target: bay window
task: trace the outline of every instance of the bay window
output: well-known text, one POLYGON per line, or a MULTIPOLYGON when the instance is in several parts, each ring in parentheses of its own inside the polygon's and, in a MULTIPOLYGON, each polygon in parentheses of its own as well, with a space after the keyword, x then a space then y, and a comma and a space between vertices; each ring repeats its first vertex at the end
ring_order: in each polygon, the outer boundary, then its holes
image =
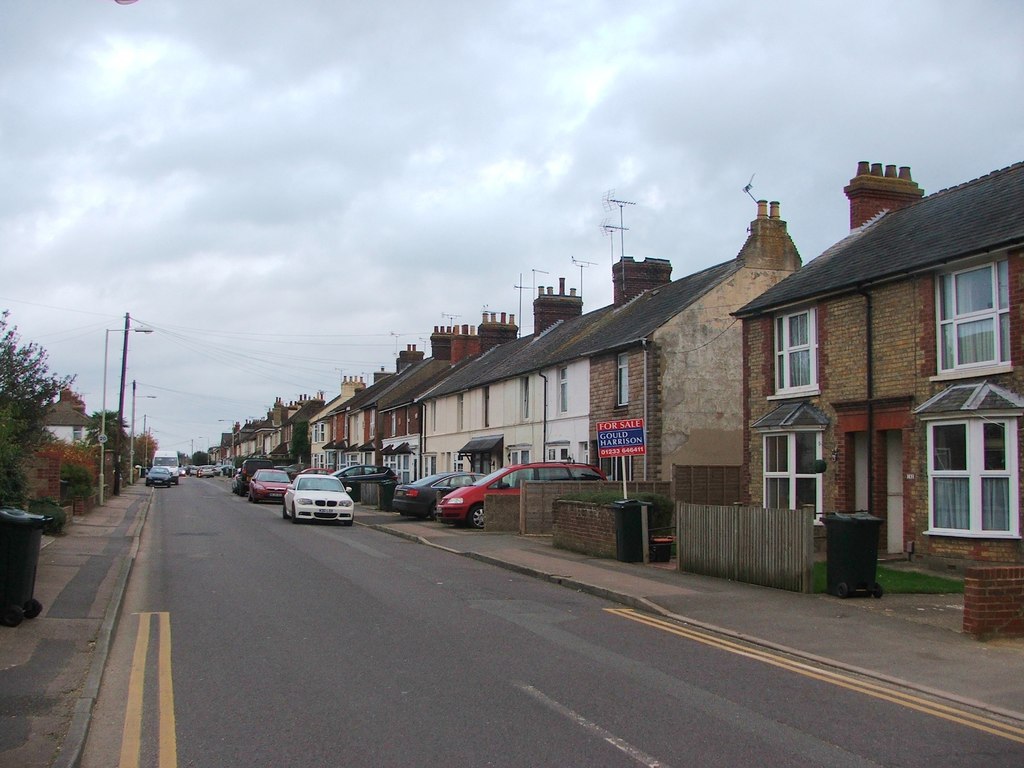
POLYGON ((796 509, 812 505, 817 515, 821 513, 821 497, 820 474, 816 471, 815 462, 821 458, 822 433, 815 431, 798 431, 792 432, 765 434, 764 439, 764 507, 775 509, 796 509))
POLYGON ((1016 419, 985 418, 930 423, 928 431, 928 462, 930 498, 930 532, 972 536, 1019 536, 1017 441, 1016 419))

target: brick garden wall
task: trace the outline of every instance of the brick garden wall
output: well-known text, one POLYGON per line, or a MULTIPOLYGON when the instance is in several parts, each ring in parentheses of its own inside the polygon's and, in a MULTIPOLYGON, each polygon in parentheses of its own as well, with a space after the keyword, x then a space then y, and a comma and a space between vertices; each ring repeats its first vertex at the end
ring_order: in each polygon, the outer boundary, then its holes
POLYGON ((1010 637, 1024 637, 1024 566, 977 566, 968 568, 965 579, 963 632, 979 638, 1010 637))
POLYGON ((59 458, 47 456, 34 456, 26 461, 24 466, 28 480, 28 499, 35 499, 48 498, 56 500, 60 500, 60 471, 61 463, 59 458))
POLYGON ((492 494, 485 496, 484 506, 485 510, 484 521, 485 521, 484 529, 491 532, 519 533, 520 517, 520 497, 513 495, 492 494))
POLYGON ((556 547, 597 557, 616 558, 616 544, 614 511, 610 507, 582 502, 562 500, 554 503, 553 510, 554 521, 552 528, 553 543, 556 547))

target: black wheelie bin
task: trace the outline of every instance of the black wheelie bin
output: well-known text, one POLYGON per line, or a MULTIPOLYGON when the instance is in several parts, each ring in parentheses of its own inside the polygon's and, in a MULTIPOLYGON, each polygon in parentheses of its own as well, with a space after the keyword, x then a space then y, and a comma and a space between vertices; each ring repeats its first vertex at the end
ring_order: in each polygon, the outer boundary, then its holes
POLYGON ((879 530, 883 520, 866 512, 857 512, 852 514, 836 513, 823 516, 827 537, 827 592, 843 599, 855 594, 869 594, 877 598, 882 597, 883 589, 876 579, 877 569, 879 530))
POLYGON ((0 508, 0 624, 12 627, 19 625, 24 618, 33 619, 42 611, 42 604, 34 598, 34 588, 43 528, 53 519, 47 516, 32 514, 16 508, 0 508))
POLYGON ((642 531, 641 504, 638 500, 623 499, 611 503, 614 513, 616 540, 616 559, 621 562, 643 562, 644 545, 642 531))

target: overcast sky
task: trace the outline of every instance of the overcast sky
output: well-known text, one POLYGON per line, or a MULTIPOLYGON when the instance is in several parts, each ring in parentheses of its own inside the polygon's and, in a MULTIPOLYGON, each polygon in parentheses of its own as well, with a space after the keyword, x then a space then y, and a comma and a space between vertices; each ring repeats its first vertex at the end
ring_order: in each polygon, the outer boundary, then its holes
POLYGON ((848 203, 842 191, 861 160, 911 167, 914 179, 930 194, 1024 159, 1024 2, 920 2, 605 2, 601 0, 370 2, 239 0, 0 0, 0 302, 24 339, 44 346, 53 372, 73 375, 91 413, 101 408, 104 346, 109 337, 107 408, 116 409, 122 337, 125 312, 153 334, 131 334, 128 381, 137 380, 136 430, 146 418, 162 448, 190 451, 217 441, 233 420, 264 416, 276 397, 338 393, 340 378, 393 369, 396 351, 412 343, 425 350, 434 325, 478 324, 483 310, 517 314, 529 334, 534 285, 581 287, 587 312, 611 301, 611 262, 621 256, 619 238, 601 227, 619 223, 619 209, 602 203, 609 190, 624 201, 625 255, 670 259, 675 279, 737 255, 759 199, 776 200, 805 263, 848 232, 848 203))

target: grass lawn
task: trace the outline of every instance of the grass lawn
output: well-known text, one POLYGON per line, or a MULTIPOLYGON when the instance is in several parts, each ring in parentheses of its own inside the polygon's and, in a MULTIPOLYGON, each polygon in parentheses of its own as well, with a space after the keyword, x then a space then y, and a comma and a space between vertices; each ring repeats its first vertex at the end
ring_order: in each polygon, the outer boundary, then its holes
MULTIPOLYGON (((877 568, 877 579, 886 594, 956 594, 963 593, 963 584, 961 580, 909 570, 888 568, 880 565, 877 568)), ((813 572, 815 594, 827 592, 827 567, 825 562, 815 562, 813 572)))

